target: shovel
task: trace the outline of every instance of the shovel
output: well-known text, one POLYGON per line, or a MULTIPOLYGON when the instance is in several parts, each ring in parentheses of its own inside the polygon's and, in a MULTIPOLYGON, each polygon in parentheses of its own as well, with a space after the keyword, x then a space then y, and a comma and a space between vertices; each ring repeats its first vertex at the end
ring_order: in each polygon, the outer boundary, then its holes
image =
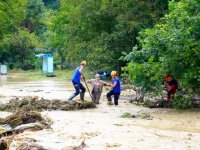
POLYGON ((91 98, 92 102, 94 102, 93 98, 87 84, 85 78, 83 78, 85 84, 91 98))

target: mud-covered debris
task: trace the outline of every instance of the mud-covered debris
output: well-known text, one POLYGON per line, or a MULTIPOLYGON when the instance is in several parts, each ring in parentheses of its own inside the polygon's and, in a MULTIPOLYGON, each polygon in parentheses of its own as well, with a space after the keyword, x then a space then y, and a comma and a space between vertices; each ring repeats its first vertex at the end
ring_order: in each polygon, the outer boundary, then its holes
POLYGON ((112 144, 106 143, 106 148, 116 148, 121 146, 121 144, 116 143, 112 144))
POLYGON ((136 101, 136 95, 134 94, 121 94, 120 96, 120 100, 125 100, 130 102, 131 103, 135 101, 136 101))
POLYGON ((6 149, 1 149, 1 148, 0 146, 0 150, 7 150, 7 149, 12 150, 48 150, 46 149, 41 146, 37 144, 36 145, 36 140, 31 138, 26 138, 18 136, 12 136, 10 137, 6 137, 2 140, 0 141, 3 141, 4 145, 2 145, 2 148, 5 144, 6 148, 6 149))
POLYGON ((8 124, 12 127, 16 127, 22 124, 26 124, 30 123, 43 121, 43 119, 40 113, 33 111, 27 111, 29 112, 23 111, 18 111, 9 116, 5 118, 1 119, 0 120, 0 124, 8 124))
POLYGON ((61 150, 84 150, 87 145, 85 144, 85 140, 84 140, 79 144, 81 145, 75 146, 67 146, 62 148, 61 150))
POLYGON ((7 143, 5 140, 0 140, 0 150, 6 150, 8 148, 7 143))
POLYGON ((150 108, 170 108, 171 106, 171 101, 162 100, 150 101, 146 100, 143 105, 150 108))
POLYGON ((149 113, 145 112, 143 113, 141 113, 140 116, 142 119, 152 120, 153 118, 149 113))
POLYGON ((48 150, 44 148, 43 147, 38 145, 34 143, 30 143, 25 141, 15 141, 11 143, 9 147, 10 150, 48 150))
POLYGON ((50 122, 44 118, 43 118, 39 112, 31 111, 25 112, 27 111, 20 110, 22 111, 18 111, 9 116, 5 118, 0 119, 0 137, 4 136, 8 136, 19 133, 23 131, 28 129, 35 130, 40 130, 46 128, 50 126, 52 122, 50 122))
POLYGON ((21 131, 29 129, 36 130, 38 130, 42 129, 46 127, 46 123, 42 122, 44 123, 40 122, 34 122, 36 123, 32 123, 24 124, 20 125, 14 128, 14 131, 21 131))
POLYGON ((21 100, 17 99, 18 98, 10 100, 10 102, 9 103, 0 105, 0 110, 9 111, 13 112, 17 110, 31 111, 35 111, 50 110, 63 110, 67 111, 71 110, 84 109, 94 108, 96 107, 94 103, 93 102, 85 101, 81 102, 81 103, 77 101, 71 101, 71 102, 59 100, 50 100, 40 99, 37 97, 26 97, 21 100))
POLYGON ((134 89, 133 85, 129 84, 124 84, 126 85, 122 85, 121 89, 122 91, 127 90, 133 90, 134 89))
POLYGON ((138 112, 134 114, 128 113, 130 112, 126 112, 122 114, 121 117, 124 118, 139 118, 144 119, 151 120, 154 118, 147 112, 138 112))

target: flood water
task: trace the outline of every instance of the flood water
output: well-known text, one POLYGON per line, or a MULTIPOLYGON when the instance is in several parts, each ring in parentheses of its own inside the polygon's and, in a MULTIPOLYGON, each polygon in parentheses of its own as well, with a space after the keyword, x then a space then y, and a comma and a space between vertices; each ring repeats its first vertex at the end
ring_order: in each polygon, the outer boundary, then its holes
MULTIPOLYGON (((38 131, 26 131, 16 136, 31 138, 34 138, 38 144, 49 150, 69 150, 71 146, 78 146, 83 140, 86 145, 83 149, 90 150, 148 150, 200 150, 200 110, 188 110, 180 111, 172 109, 151 109, 131 104, 128 101, 120 99, 119 106, 110 106, 105 103, 107 103, 105 98, 106 90, 103 94, 100 104, 94 109, 74 111, 45 111, 41 113, 45 116, 47 116, 53 120, 53 123, 50 129, 46 129, 38 131), (123 118, 119 116, 126 112, 133 114, 147 113, 151 115, 151 119, 143 119, 139 117, 133 118, 123 118)), ((54 99, 66 100, 70 94, 74 92, 71 82, 61 82, 51 78, 47 80, 37 81, 31 81, 28 79, 15 78, 15 74, 10 76, 1 76, 0 85, 0 97, 1 103, 7 102, 10 98, 18 96, 18 97, 29 96, 39 96, 49 100, 54 99)), ((86 94, 86 99, 90 100, 89 94, 86 94)), ((0 115, 6 115, 5 112, 0 112, 0 115)), ((123 90, 122 94, 130 94, 123 90)))

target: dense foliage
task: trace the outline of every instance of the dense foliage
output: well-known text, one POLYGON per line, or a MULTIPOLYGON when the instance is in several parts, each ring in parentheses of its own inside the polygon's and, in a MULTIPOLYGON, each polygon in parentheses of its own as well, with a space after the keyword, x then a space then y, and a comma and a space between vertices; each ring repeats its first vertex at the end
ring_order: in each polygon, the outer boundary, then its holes
POLYGON ((152 0, 148 1, 142 0, 112 0, 114 1, 106 0, 95 0, 97 1, 89 0, 67 0, 69 1, 62 0, 60 10, 54 18, 52 23, 51 30, 52 31, 50 35, 51 39, 50 46, 58 49, 60 57, 66 57, 70 61, 76 63, 83 59, 88 60, 90 67, 98 69, 110 67, 120 70, 120 67, 124 64, 118 60, 124 52, 130 52, 133 46, 137 43, 136 37, 139 31, 144 28, 153 26, 154 23, 162 16, 167 5, 167 1, 159 0, 152 0))
POLYGON ((167 72, 172 72, 177 79, 179 80, 180 84, 183 88, 193 89, 193 91, 200 88, 200 4, 198 0, 183 0, 179 2, 171 1, 169 4, 169 13, 164 16, 160 21, 160 22, 155 25, 153 29, 146 29, 140 32, 138 39, 139 43, 133 49, 131 53, 126 56, 126 60, 131 61, 125 69, 130 75, 133 82, 137 85, 144 86, 147 90, 151 90, 153 87, 161 85, 160 84, 167 72))
POLYGON ((35 64, 37 59, 35 57, 36 53, 54 53, 55 62, 64 66, 75 64, 79 63, 83 59, 88 61, 89 69, 114 69, 120 71, 123 66, 126 74, 127 73, 133 83, 137 86, 142 86, 147 90, 151 90, 161 84, 164 76, 167 72, 172 72, 179 81, 183 88, 189 88, 194 90, 200 88, 200 5, 199 0, 173 0, 168 4, 168 0, 77 0, 0 0, 0 63, 7 62, 10 67, 22 67, 31 64, 35 64))
POLYGON ((47 28, 45 21, 45 14, 47 14, 46 10, 44 7, 44 3, 40 0, 19 0, 15 1, 11 0, 5 1, 0 1, 0 15, 1 13, 0 22, 0 62, 3 63, 7 62, 10 68, 17 67, 23 68, 25 66, 33 64, 35 60, 35 48, 42 48, 43 42, 42 38, 44 33, 47 28))
POLYGON ((35 56, 34 48, 40 45, 39 41, 37 37, 34 33, 30 33, 29 31, 25 30, 17 29, 19 30, 15 33, 7 35, 3 40, 1 44, 1 47, 3 51, 0 52, 4 55, 2 55, 3 58, 7 58, 7 61, 11 62, 15 62, 15 64, 10 64, 10 66, 16 65, 13 67, 21 67, 27 64, 33 64, 35 56), (5 51, 8 50, 10 51, 5 51))

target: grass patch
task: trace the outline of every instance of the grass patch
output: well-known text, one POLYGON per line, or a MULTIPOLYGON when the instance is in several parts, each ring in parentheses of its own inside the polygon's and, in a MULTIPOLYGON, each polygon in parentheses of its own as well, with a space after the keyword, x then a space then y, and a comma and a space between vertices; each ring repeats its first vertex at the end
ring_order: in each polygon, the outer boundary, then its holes
POLYGON ((122 114, 121 117, 124 118, 132 118, 132 115, 128 112, 126 112, 122 114))

